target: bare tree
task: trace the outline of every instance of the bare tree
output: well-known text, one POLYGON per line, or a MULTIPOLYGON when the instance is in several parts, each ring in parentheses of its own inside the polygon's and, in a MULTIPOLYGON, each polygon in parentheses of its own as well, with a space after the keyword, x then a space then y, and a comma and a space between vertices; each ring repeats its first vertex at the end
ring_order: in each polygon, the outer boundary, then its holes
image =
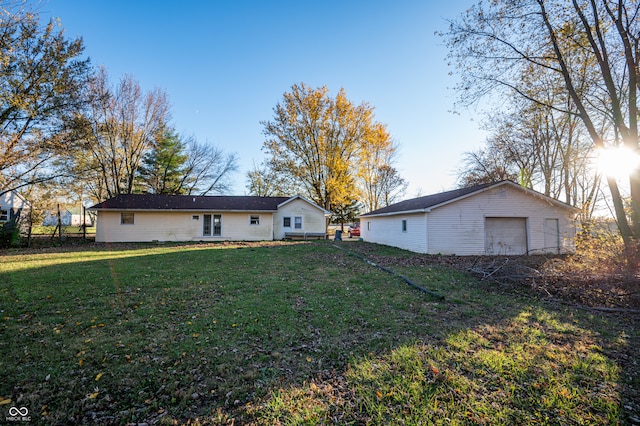
POLYGON ((359 151, 358 176, 357 182, 359 187, 363 206, 370 211, 387 206, 398 200, 405 192, 408 184, 393 166, 397 156, 397 147, 393 142, 391 137, 384 125, 377 123, 372 127, 363 140, 359 151))
POLYGON ((266 166, 260 167, 254 163, 252 170, 248 171, 246 176, 248 182, 246 187, 251 195, 260 196, 290 196, 299 192, 294 183, 284 175, 276 172, 272 169, 266 166))
MULTIPOLYGON (((638 97, 639 73, 640 3, 630 0, 494 0, 486 8, 482 2, 469 9, 459 20, 452 22, 446 36, 451 52, 450 56, 461 75, 460 93, 464 104, 473 103, 488 93, 504 93, 515 94, 554 109, 560 109, 559 104, 549 104, 530 90, 532 84, 544 80, 545 75, 556 74, 561 81, 573 108, 563 110, 579 117, 594 146, 599 149, 614 144, 623 145, 638 154, 638 97), (534 77, 526 79, 522 77, 528 73, 534 77)), ((640 235, 640 170, 636 170, 629 178, 631 197, 631 217, 628 221, 617 181, 611 177, 607 178, 619 227, 627 248, 631 249, 640 235)))
POLYGON ((189 138, 186 143, 186 152, 187 158, 181 171, 183 177, 180 183, 181 192, 190 195, 194 194, 205 195, 212 193, 216 193, 221 194, 229 192, 231 188, 230 176, 237 171, 237 157, 235 153, 226 154, 219 148, 213 145, 199 142, 194 138, 189 138))
POLYGON ((82 130, 79 134, 83 141, 83 150, 76 152, 77 163, 94 170, 93 175, 97 181, 93 183, 95 194, 98 199, 134 192, 136 180, 144 155, 152 148, 155 139, 161 136, 169 117, 169 104, 166 94, 158 89, 144 94, 138 83, 130 76, 124 76, 114 90, 110 87, 106 71, 102 68, 92 81, 90 88, 91 102, 88 112, 77 120, 82 126, 82 130), (89 159, 82 158, 89 153, 89 159))
POLYGON ((485 148, 464 153, 461 167, 458 173, 458 183, 460 187, 465 187, 488 183, 498 182, 504 180, 518 181, 518 173, 513 170, 513 164, 506 160, 499 151, 497 154, 491 145, 485 148))

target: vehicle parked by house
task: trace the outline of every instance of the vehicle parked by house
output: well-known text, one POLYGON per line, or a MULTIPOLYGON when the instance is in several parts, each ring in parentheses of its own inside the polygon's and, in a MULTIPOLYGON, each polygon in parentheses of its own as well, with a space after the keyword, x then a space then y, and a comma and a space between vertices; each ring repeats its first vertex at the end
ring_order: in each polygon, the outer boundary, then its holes
POLYGON ((348 234, 350 238, 355 237, 360 237, 360 224, 358 223, 355 224, 350 226, 348 232, 348 234))

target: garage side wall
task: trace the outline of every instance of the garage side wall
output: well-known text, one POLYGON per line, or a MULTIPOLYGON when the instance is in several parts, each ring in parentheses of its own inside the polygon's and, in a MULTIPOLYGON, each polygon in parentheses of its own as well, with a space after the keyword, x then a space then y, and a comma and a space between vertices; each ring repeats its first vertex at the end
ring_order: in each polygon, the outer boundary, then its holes
POLYGON ((121 218, 119 211, 99 211, 96 223, 96 242, 139 242, 162 241, 214 241, 218 240, 253 241, 272 240, 273 232, 273 213, 242 213, 208 212, 150 212, 134 211, 134 224, 120 224, 121 218), (203 236, 203 214, 218 214, 222 216, 221 236, 203 236), (259 224, 250 224, 250 215, 259 215, 259 224))
POLYGON ((513 188, 502 186, 431 210, 429 214, 428 228, 429 254, 485 255, 485 218, 526 218, 527 241, 529 254, 552 252, 558 248, 545 247, 545 219, 558 219, 560 251, 564 253, 575 251, 573 215, 570 211, 513 188))
POLYGON ((361 236, 364 241, 387 245, 397 247, 419 253, 427 253, 427 215, 424 213, 416 213, 412 214, 374 217, 361 217, 361 236), (406 231, 403 231, 402 224, 403 220, 406 221, 406 231))

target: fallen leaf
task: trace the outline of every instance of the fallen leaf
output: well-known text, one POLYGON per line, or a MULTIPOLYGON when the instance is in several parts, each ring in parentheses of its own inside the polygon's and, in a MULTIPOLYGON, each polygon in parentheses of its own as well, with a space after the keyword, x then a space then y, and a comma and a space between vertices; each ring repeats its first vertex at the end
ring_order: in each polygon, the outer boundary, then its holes
POLYGON ((95 381, 101 380, 100 379, 103 375, 103 373, 99 373, 95 378, 95 381))
POLYGON ((9 398, 4 398, 0 397, 0 405, 6 405, 11 403, 13 401, 9 398))
POLYGON ((88 395, 88 399, 95 399, 99 394, 99 392, 94 392, 96 393, 92 393, 88 395))

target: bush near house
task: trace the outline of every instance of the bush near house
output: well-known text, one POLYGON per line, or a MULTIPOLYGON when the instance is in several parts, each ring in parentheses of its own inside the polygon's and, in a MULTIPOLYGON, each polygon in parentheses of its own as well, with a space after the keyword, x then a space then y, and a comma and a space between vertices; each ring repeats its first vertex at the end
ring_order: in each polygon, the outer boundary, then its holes
POLYGON ((11 220, 0 225, 0 248, 5 248, 18 246, 20 243, 20 226, 15 220, 11 220))

